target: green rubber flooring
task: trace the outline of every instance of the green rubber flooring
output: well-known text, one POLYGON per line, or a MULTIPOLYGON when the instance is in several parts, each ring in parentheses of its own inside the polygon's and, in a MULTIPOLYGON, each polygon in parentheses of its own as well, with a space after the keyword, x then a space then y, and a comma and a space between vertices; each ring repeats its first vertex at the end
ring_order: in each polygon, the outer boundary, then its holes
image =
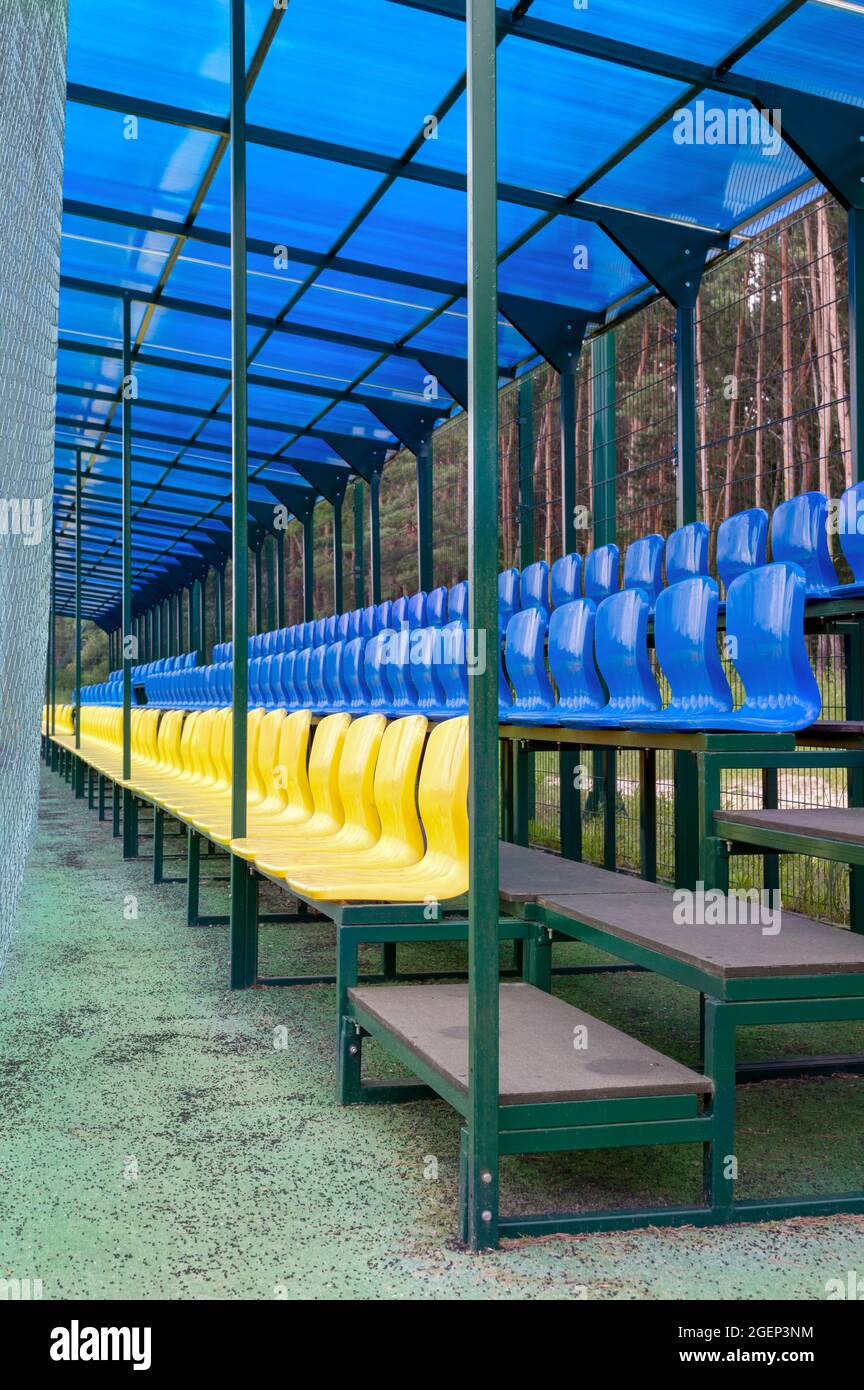
MULTIPOLYGON (((45 1299, 379 1298, 822 1299, 828 1281, 864 1272, 864 1218, 820 1218, 725 1229, 681 1229, 515 1242, 481 1258, 461 1250, 454 1239, 458 1138, 456 1114, 441 1102, 341 1110, 333 1100, 334 994, 328 986, 229 993, 226 929, 185 927, 185 884, 153 885, 146 838, 140 861, 123 864, 119 843, 57 776, 44 772, 38 841, 29 864, 17 929, 0 987, 0 1279, 41 1279, 45 1299)), ((750 1197, 864 1188, 864 1079, 836 1077, 745 1086, 739 1090, 739 1196, 750 1197)), ((701 1154, 691 1146, 509 1159, 503 1165, 502 1204, 505 1211, 571 1210, 693 1201, 698 1197, 701 1154)), ((645 973, 572 978, 556 992, 691 1064, 697 1043, 697 1003, 690 993, 645 973)), ((268 927, 262 935, 262 969, 288 974, 332 971, 332 927, 268 927)), ((743 1056, 864 1050, 864 1027, 832 1026, 747 1031, 740 1039, 743 1056)), ((461 947, 415 947, 404 950, 404 967, 462 962, 461 947)), ((202 893, 202 910, 226 910, 226 884, 214 881, 202 893)), ((382 1073, 397 1070, 370 1046, 367 1060, 382 1073)), ((567 947, 560 959, 598 960, 583 948, 567 947)), ((226 860, 205 860, 205 875, 223 874, 226 860)), ((166 873, 183 875, 183 858, 166 863, 166 873)))

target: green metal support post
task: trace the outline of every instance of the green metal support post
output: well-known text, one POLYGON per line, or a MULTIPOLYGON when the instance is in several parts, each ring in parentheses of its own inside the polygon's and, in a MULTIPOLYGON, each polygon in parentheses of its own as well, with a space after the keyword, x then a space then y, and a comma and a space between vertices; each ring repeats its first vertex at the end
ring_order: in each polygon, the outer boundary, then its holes
POLYGON ((308 622, 313 620, 314 616, 314 510, 311 506, 302 521, 303 535, 303 605, 304 621, 308 622))
POLYGON ((275 540, 275 625, 277 629, 283 629, 286 624, 285 595, 285 530, 280 530, 275 540))
POLYGON ((226 641, 226 598, 225 565, 221 564, 216 572, 215 640, 219 645, 226 641))
MULTIPOLYGON (((531 373, 526 373, 520 380, 518 392, 519 504, 519 567, 524 568, 535 561, 534 461, 533 380, 531 373)), ((514 842, 527 846, 529 837, 529 826, 536 809, 535 775, 536 761, 535 755, 524 743, 517 743, 513 751, 513 816, 512 827, 514 842)))
MULTIPOLYGON (((562 515, 561 519, 562 551, 566 554, 575 550, 577 542, 576 515, 576 401, 578 356, 559 375, 560 401, 561 494, 562 515)), ((580 755, 578 749, 569 748, 559 751, 559 820, 561 855, 575 860, 581 856, 581 791, 577 776, 580 755)))
MULTIPOLYGON (((80 695, 82 670, 81 655, 82 605, 81 582, 81 512, 82 490, 81 449, 76 449, 75 485, 75 729, 74 742, 75 748, 80 750, 81 742, 81 702, 80 695)), ((83 765, 79 757, 76 761, 76 796, 83 796, 83 765)))
MULTIPOLYGON (((122 770, 124 782, 128 783, 132 773, 131 738, 131 677, 133 661, 137 661, 137 646, 133 641, 131 568, 132 564, 131 544, 132 468, 132 376, 131 300, 128 295, 123 298, 122 322, 123 326, 121 408, 122 430, 122 602, 122 670, 123 674, 122 745, 122 770)), ((137 856, 136 810, 132 794, 127 785, 123 787, 122 798, 123 857, 130 858, 137 856)))
MULTIPOLYGON (((677 455, 676 520, 679 527, 697 519, 696 456, 697 452, 696 349, 696 302, 694 293, 692 301, 676 305, 676 407, 677 455)), ((698 827, 692 810, 698 799, 698 773, 695 759, 689 753, 675 752, 674 760, 675 883, 677 887, 694 889, 698 879, 699 847, 698 827)))
POLYGON ((343 527, 342 512, 343 498, 339 497, 332 503, 333 515, 333 567, 334 613, 338 615, 342 614, 344 607, 343 552, 343 527))
POLYGON ((376 605, 381 603, 381 555, 379 499, 380 487, 380 475, 376 470, 371 479, 369 485, 370 550, 370 578, 371 602, 376 605))
POLYGON ((469 814, 470 826, 469 957, 469 1086, 465 1180, 466 1228, 468 1240, 474 1250, 497 1245, 499 1190, 499 1062, 498 793, 498 723, 496 651, 498 543, 497 529, 498 487, 496 24, 495 0, 468 0, 466 16, 468 133, 469 486, 469 622, 478 637, 486 641, 486 668, 469 679, 470 747, 469 814))
POLYGON ((354 600, 355 608, 363 608, 365 604, 364 524, 363 481, 359 477, 354 480, 353 495, 354 538, 354 600))
POLYGON ((255 546, 253 562, 254 614, 254 624, 255 632, 260 635, 264 630, 263 594, 262 551, 262 542, 255 546))
MULTIPOLYGON (((230 154, 232 398, 232 587, 233 609, 232 686, 232 764, 231 827, 233 839, 244 837, 246 830, 247 713, 248 695, 248 461, 246 128, 245 11, 244 0, 230 0, 230 154)), ((231 989, 249 984, 246 944, 248 893, 248 867, 243 860, 231 855, 230 900, 231 989)))
POLYGON ((432 484, 432 435, 424 435, 416 456, 416 502, 418 545, 418 569, 419 589, 428 593, 434 587, 433 572, 432 484))
POLYGON ((262 545, 266 586, 266 631, 273 631, 277 625, 276 616, 275 571, 275 537, 267 537, 262 545))

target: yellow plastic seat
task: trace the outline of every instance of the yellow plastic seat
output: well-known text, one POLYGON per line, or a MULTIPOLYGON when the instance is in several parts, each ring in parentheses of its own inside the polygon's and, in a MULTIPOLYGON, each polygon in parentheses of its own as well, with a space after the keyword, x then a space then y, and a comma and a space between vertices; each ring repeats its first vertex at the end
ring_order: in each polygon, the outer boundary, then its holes
MULTIPOLYGON (((284 711, 278 710, 267 713, 261 708, 250 712, 247 723, 247 808, 261 805, 267 800, 272 783, 275 760, 281 729, 285 716, 284 711)), ((232 785, 231 771, 233 754, 232 720, 229 718, 220 761, 221 771, 218 783, 208 790, 206 795, 181 808, 181 812, 195 828, 209 834, 210 823, 218 825, 230 816, 232 785)))
POLYGON ((313 827, 312 820, 294 830, 284 831, 275 838, 268 838, 265 831, 259 841, 260 851, 255 858, 256 865, 280 877, 286 869, 306 860, 309 855, 328 853, 337 857, 368 850, 380 836, 380 823, 374 800, 374 775, 387 719, 382 714, 372 714, 353 720, 346 735, 339 764, 338 789, 343 815, 342 824, 331 831, 322 833, 313 827))
MULTIPOLYGON (((377 864, 394 866, 416 862, 422 856, 424 844, 416 806, 416 779, 427 727, 423 716, 409 716, 388 724, 380 741, 371 788, 362 795, 371 799, 371 809, 364 812, 369 826, 374 808, 375 837, 369 843, 366 832, 360 837, 351 831, 333 836, 287 838, 283 836, 268 843, 262 839, 255 860, 256 867, 274 877, 285 878, 291 873, 315 869, 342 869, 351 864, 369 866, 377 864)), ((350 821, 346 803, 346 826, 350 821)))
MULTIPOLYGON (((247 809, 247 835, 263 832, 275 833, 275 826, 296 827, 309 819, 314 809, 307 768, 307 753, 311 722, 311 711, 299 710, 290 713, 282 720, 277 747, 270 767, 265 771, 259 745, 259 773, 271 790, 264 800, 247 809)), ((230 807, 219 820, 207 821, 206 832, 211 839, 227 846, 231 841, 230 807)))
MULTIPOLYGON (((343 815, 338 783, 340 761, 345 740, 351 720, 349 715, 344 713, 327 716, 321 720, 316 729, 309 761, 308 784, 313 811, 302 823, 302 828, 313 836, 333 833, 341 827, 343 815)), ((254 834, 229 841, 232 852, 249 861, 254 860, 264 836, 254 834)), ((282 834, 282 822, 274 822, 273 835, 282 834)), ((290 833, 292 828, 286 817, 284 833, 290 833)))
POLYGON ((287 875, 288 886, 306 899, 324 901, 440 902, 466 893, 468 886, 468 831, 467 798, 469 755, 467 716, 439 723, 430 734, 423 758, 418 790, 419 811, 426 837, 426 851, 418 862, 401 867, 365 863, 321 868, 308 867, 287 875))

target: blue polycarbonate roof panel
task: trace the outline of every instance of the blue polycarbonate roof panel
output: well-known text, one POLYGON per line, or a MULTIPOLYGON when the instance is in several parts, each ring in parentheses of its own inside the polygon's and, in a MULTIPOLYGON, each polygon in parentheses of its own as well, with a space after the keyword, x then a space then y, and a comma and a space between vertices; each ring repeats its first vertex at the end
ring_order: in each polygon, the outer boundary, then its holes
POLYGON ((185 219, 203 174, 218 142, 215 135, 142 118, 129 139, 122 114, 72 103, 67 104, 66 121, 64 191, 68 198, 175 220, 185 219))
MULTIPOLYGON (((173 102, 217 114, 227 114, 229 95, 229 11, 225 0, 186 0, 180 5, 137 3, 118 8, 115 0, 73 0, 69 8, 68 81, 165 102, 173 102)), ((274 8, 272 0, 246 0, 246 42, 249 55, 253 54, 274 8)))
POLYGON ((308 336, 299 336, 278 332, 270 335, 254 362, 254 372, 264 374, 285 375, 296 381, 343 389, 376 363, 376 354, 368 350, 334 344, 308 336))
POLYGON ((147 292, 152 291, 164 269, 174 238, 162 234, 112 225, 67 214, 63 219, 62 242, 63 274, 147 292))
MULTIPOLYGON (((467 261, 467 197, 460 189, 436 188, 406 180, 398 180, 384 195, 343 249, 345 254, 364 260, 387 264, 403 270, 421 269, 424 273, 465 281, 467 261)), ((537 217, 532 209, 499 203, 498 230, 499 247, 503 248, 523 232, 537 217)))
POLYGON ((339 331, 395 340, 409 332, 428 314, 442 307, 446 301, 444 296, 364 278, 330 271, 322 274, 301 300, 291 315, 292 320, 339 331))
POLYGON ((864 7, 846 8, 811 1, 734 65, 732 72, 753 76, 833 100, 864 106, 864 7))
MULTIPOLYGON (((501 182, 563 195, 569 193, 682 92, 681 82, 611 65, 589 57, 510 37, 500 45, 498 53, 498 175, 501 182), (603 100, 598 102, 597 92, 602 88, 603 100)), ((462 172, 466 169, 466 100, 463 95, 416 156, 419 162, 462 172)))
POLYGON ((556 23, 587 33, 661 52, 668 52, 703 63, 717 62, 744 38, 778 9, 777 0, 722 0, 719 4, 701 5, 692 0, 664 0, 659 4, 647 4, 642 0, 604 0, 600 3, 578 0, 534 0, 529 9, 530 18, 556 23))
MULTIPOLYGON (((247 202, 248 236, 266 241, 275 248, 293 245, 313 251, 327 251, 381 181, 380 173, 250 143, 247 147, 247 202)), ((201 208, 201 224, 217 229, 228 229, 230 215, 230 176, 228 160, 223 160, 201 208)))
POLYGON ((444 18, 407 9, 397 14, 388 0, 291 0, 290 12, 281 26, 248 105, 249 120, 261 125, 398 157, 419 133, 447 90, 463 75, 465 64, 464 29, 444 18), (286 72, 293 74, 289 83, 283 79, 286 72))
MULTIPOLYGON (((597 225, 568 217, 557 217, 511 256, 504 259, 499 270, 499 287, 501 291, 557 304, 565 304, 601 312, 608 303, 642 284, 645 277, 597 225)), ((657 235, 664 234, 661 225, 657 235)))
POLYGON ((675 116, 588 190, 592 200, 709 227, 726 228, 790 191, 809 176, 806 167, 755 112, 749 103, 722 93, 707 91, 675 111, 675 116))

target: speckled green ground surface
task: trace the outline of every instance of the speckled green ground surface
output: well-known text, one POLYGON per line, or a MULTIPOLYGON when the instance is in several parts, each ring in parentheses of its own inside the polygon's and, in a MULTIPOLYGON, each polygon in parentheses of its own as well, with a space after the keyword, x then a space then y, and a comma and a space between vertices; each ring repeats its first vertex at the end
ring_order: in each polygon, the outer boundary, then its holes
MULTIPOLYGON (((477 1259, 453 1243, 458 1129, 456 1117, 442 1102, 344 1111, 333 1100, 333 992, 323 987, 229 993, 225 929, 186 929, 182 883, 152 888, 150 862, 123 865, 116 840, 55 776, 44 775, 40 836, 29 869, 18 929, 0 992, 0 1277, 42 1278, 45 1298, 568 1298, 585 1288, 588 1299, 823 1298, 826 1280, 864 1269, 864 1221, 849 1217, 713 1230, 660 1231, 522 1242, 477 1259)), ((739 1094, 740 1196, 864 1187, 864 1079, 837 1078, 746 1087, 739 1094)), ((503 1171, 505 1209, 530 1210, 684 1201, 697 1197, 700 1154, 689 1147, 508 1160, 503 1171)), ((584 1006, 685 1061, 693 1061, 697 1023, 694 997, 649 975, 617 975, 571 981, 564 991, 584 1006)), ((264 942, 265 967, 294 972, 332 969, 332 930, 273 929, 264 942)), ((743 1035, 744 1055, 793 1052, 814 1043, 828 1052, 864 1048, 864 1028, 825 1028, 743 1035)), ((224 884, 213 884, 201 905, 224 911, 224 884)), ((406 966, 424 960, 418 947, 406 955, 406 966)))

